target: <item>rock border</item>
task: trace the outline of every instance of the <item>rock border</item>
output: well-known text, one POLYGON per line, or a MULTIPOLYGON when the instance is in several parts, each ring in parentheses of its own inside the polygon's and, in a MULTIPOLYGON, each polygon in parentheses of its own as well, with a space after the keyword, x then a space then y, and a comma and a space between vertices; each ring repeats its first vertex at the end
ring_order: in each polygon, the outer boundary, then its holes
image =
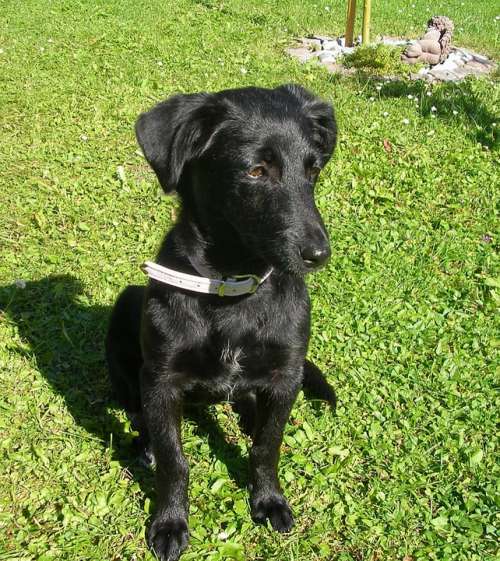
MULTIPOLYGON (((485 76, 492 72, 497 66, 495 62, 486 56, 461 47, 452 47, 448 58, 443 62, 434 66, 426 66, 415 72, 411 72, 412 66, 408 65, 409 78, 413 80, 423 79, 432 82, 439 82, 458 81, 470 76, 485 76)), ((295 46, 286 49, 287 54, 297 59, 302 63, 315 60, 327 68, 329 72, 350 75, 354 75, 357 69, 349 69, 344 67, 339 60, 342 55, 352 53, 361 42, 359 37, 354 47, 346 47, 344 37, 333 38, 326 36, 315 35, 310 37, 300 38, 295 46)), ((372 45, 383 44, 390 46, 406 46, 416 41, 394 37, 384 36, 379 38, 372 45)))

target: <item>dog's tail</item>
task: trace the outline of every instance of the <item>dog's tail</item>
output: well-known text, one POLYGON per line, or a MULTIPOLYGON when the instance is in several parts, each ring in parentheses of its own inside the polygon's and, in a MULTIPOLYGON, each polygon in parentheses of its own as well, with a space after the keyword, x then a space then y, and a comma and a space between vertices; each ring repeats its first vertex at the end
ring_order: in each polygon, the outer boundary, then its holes
POLYGON ((303 374, 303 387, 304 395, 309 399, 317 399, 326 401, 331 406, 332 410, 335 410, 337 401, 335 391, 331 385, 329 384, 324 375, 318 367, 308 360, 305 360, 303 374))

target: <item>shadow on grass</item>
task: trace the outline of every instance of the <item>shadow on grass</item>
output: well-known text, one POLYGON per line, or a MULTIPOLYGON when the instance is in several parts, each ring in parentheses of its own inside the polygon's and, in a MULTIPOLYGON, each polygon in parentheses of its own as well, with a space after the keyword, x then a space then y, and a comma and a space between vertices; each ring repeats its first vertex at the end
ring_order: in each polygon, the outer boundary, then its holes
POLYGON ((411 95, 419 101, 418 111, 422 117, 430 117, 434 114, 435 118, 447 121, 453 124, 466 125, 466 134, 475 141, 489 148, 498 148, 500 140, 498 132, 499 128, 500 115, 493 114, 485 105, 482 99, 484 92, 478 92, 478 80, 469 79, 459 82, 446 82, 432 86, 432 90, 428 89, 428 83, 423 80, 393 80, 383 84, 372 79, 364 78, 369 80, 369 86, 363 91, 367 97, 394 98, 407 97, 411 95), (376 88, 377 85, 382 86, 379 92, 376 88), (434 113, 432 107, 437 108, 434 113), (426 95, 429 90, 431 95, 426 95))
MULTIPOLYGON (((15 324, 23 341, 27 342, 41 372, 55 391, 64 398, 68 410, 79 425, 108 445, 113 434, 113 458, 129 471, 140 486, 146 496, 152 497, 154 485, 153 473, 138 462, 133 453, 132 436, 113 412, 113 401, 104 358, 104 339, 111 308, 91 305, 85 296, 81 283, 72 276, 50 276, 37 281, 27 282, 25 287, 21 288, 13 284, 0 287, 0 308, 15 324)), ((226 442, 223 433, 210 413, 202 409, 195 413, 189 413, 185 416, 194 422, 199 435, 207 437, 212 453, 227 466, 230 475, 238 486, 245 486, 247 482, 247 462, 241 455, 239 447, 226 442)))

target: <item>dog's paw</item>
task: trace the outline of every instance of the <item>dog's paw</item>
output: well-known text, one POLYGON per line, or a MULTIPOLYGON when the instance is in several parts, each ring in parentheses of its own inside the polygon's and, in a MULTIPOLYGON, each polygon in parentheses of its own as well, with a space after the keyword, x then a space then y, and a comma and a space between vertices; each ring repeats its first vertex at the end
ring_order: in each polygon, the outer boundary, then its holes
POLYGON ((292 528, 294 524, 292 512, 286 500, 282 495, 274 494, 270 496, 252 499, 251 504, 251 515, 254 522, 261 524, 265 524, 268 518, 273 529, 281 533, 289 532, 292 528))
POLYGON ((148 534, 148 542, 149 546, 154 552, 160 561, 177 561, 188 543, 188 528, 187 521, 181 518, 167 519, 158 518, 154 520, 148 534))

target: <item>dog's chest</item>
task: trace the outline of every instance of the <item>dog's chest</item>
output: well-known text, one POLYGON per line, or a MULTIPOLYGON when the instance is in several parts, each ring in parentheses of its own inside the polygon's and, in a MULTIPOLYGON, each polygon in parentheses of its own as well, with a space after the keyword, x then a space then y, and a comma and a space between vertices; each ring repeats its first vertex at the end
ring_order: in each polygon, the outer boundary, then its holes
POLYGON ((277 383, 282 376, 290 362, 290 353, 287 345, 258 339, 246 336, 240 339, 229 338, 215 341, 212 339, 208 345, 201 348, 197 354, 199 358, 192 365, 190 373, 196 387, 222 399, 229 399, 240 390, 244 391, 257 388, 263 384, 269 383, 271 379, 277 383))
POLYGON ((242 384, 244 371, 243 359, 244 357, 242 348, 239 346, 233 346, 228 342, 221 350, 219 358, 217 372, 214 382, 215 387, 218 392, 223 394, 229 399, 233 394, 236 388, 242 384))
POLYGON ((227 399, 240 390, 256 389, 269 383, 278 384, 301 366, 307 349, 308 316, 307 300, 302 301, 301 307, 295 302, 289 302, 284 299, 270 298, 264 302, 243 302, 223 307, 198 309, 197 322, 190 331, 197 337, 184 337, 185 346, 181 347, 173 358, 172 369, 181 375, 185 388, 201 396, 206 393, 208 398, 227 399))
POLYGON ((231 376, 235 376, 241 374, 243 368, 242 367, 241 359, 243 358, 243 349, 239 346, 233 346, 228 342, 222 349, 220 355, 220 364, 223 370, 227 372, 227 374, 231 376))
POLYGON ((244 340, 227 338, 222 339, 218 337, 207 340, 200 344, 178 354, 174 362, 174 369, 181 374, 188 388, 202 397, 205 393, 207 398, 230 399, 236 392, 243 390, 254 389, 273 378, 279 377, 287 361, 289 354, 286 349, 260 341, 250 340, 247 336, 244 340))

